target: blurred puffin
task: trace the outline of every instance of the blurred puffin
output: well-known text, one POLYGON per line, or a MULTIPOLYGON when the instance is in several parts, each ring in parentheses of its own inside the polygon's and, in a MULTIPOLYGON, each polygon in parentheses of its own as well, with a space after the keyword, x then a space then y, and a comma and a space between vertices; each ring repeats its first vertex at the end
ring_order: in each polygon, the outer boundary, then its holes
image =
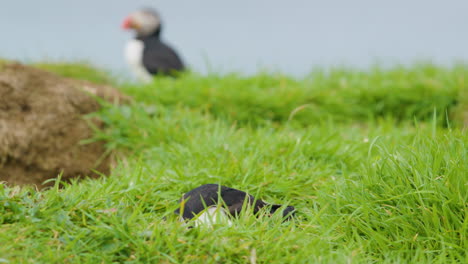
POLYGON ((208 224, 218 223, 231 224, 230 218, 235 217, 240 214, 244 207, 244 203, 248 203, 253 210, 254 214, 258 213, 263 207, 268 207, 270 215, 282 208, 282 217, 286 220, 292 217, 295 213, 295 208, 292 206, 283 207, 282 205, 270 204, 258 199, 243 191, 217 184, 205 184, 194 189, 186 193, 179 202, 181 207, 175 210, 175 213, 180 216, 183 220, 189 220, 195 218, 195 226, 208 224))
POLYGON ((122 28, 126 30, 134 30, 136 34, 135 38, 129 41, 125 48, 125 57, 135 76, 143 81, 148 82, 152 80, 152 75, 160 74, 165 75, 173 75, 177 72, 184 70, 184 66, 182 61, 175 51, 170 47, 161 41, 160 37, 162 25, 160 16, 154 9, 144 8, 130 14, 122 23, 122 28))

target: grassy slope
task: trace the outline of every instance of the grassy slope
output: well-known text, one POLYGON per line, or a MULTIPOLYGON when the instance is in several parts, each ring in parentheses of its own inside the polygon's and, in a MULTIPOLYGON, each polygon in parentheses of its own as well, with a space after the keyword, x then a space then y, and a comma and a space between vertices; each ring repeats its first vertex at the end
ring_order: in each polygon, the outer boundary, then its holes
MULTIPOLYGON (((136 98, 134 105, 118 107, 108 106, 98 115, 110 126, 106 131, 98 132, 95 137, 108 140, 108 146, 126 154, 110 177, 70 184, 63 189, 54 188, 41 192, 26 188, 0 188, 0 262, 87 263, 133 262, 192 263, 244 263, 256 259, 257 263, 358 262, 464 262, 467 247, 467 209, 468 135, 459 128, 454 111, 462 108, 468 67, 449 69, 420 65, 405 69, 381 70, 375 69, 368 73, 349 70, 337 70, 330 73, 315 73, 314 77, 299 81, 282 76, 259 75, 250 78, 188 75, 178 80, 163 78, 148 86, 123 85, 122 89, 136 98), (195 229, 188 230, 172 219, 163 221, 162 216, 170 216, 181 194, 201 184, 216 182, 245 190, 270 202, 291 204, 299 209, 298 219, 283 224, 280 219, 244 215, 230 227, 218 227, 213 230, 195 229)), ((86 68, 85 74, 71 66, 57 67, 47 66, 64 75, 107 82, 105 77, 86 68)))

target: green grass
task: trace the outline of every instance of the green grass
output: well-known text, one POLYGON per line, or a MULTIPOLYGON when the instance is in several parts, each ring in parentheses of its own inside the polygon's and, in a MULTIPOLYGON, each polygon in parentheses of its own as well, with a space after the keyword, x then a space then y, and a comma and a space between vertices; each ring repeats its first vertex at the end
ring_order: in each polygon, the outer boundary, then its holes
MULTIPOLYGON (((42 191, 31 188, 9 188, 0 186, 0 263, 250 263, 254 260, 259 263, 466 263, 468 228, 468 135, 456 118, 458 111, 465 111, 467 67, 442 68, 431 65, 416 65, 411 67, 384 70, 376 68, 366 72, 339 69, 328 72, 317 72, 302 80, 295 80, 286 76, 262 74, 253 77, 184 75, 181 79, 162 78, 149 85, 122 85, 121 89, 136 99, 128 106, 107 106, 97 114, 107 125, 106 131, 96 131, 95 139, 106 140, 108 148, 117 150, 120 158, 110 177, 72 183, 42 191), (188 229, 171 217, 182 193, 205 183, 219 183, 247 191, 269 202, 293 204, 299 211, 296 220, 284 223, 277 217, 242 215, 232 227, 218 226, 211 230, 200 228, 188 229)), ((94 79, 96 75, 73 70, 64 70, 70 78, 94 79)))
POLYGON ((100 69, 95 68, 91 63, 86 62, 70 64, 71 63, 58 62, 55 63, 47 62, 34 63, 33 66, 49 71, 56 73, 62 76, 72 78, 85 80, 100 84, 109 84, 114 83, 108 72, 100 69))
POLYGON ((269 121, 282 122, 293 119, 304 125, 308 125, 319 120, 331 119, 337 122, 345 122, 349 123, 382 117, 392 117, 397 121, 410 120, 431 121, 436 109, 438 122, 443 125, 447 125, 447 117, 452 115, 451 109, 462 100, 468 105, 468 98, 459 96, 461 92, 466 90, 468 77, 468 66, 460 65, 449 68, 442 68, 427 63, 410 67, 397 67, 386 70, 376 67, 366 72, 349 69, 332 69, 328 71, 317 71, 305 78, 298 80, 286 76, 263 74, 245 78, 236 75, 200 77, 194 74, 185 76, 184 82, 168 78, 161 78, 151 85, 158 89, 129 85, 124 89, 141 102, 159 103, 169 107, 180 105, 197 109, 202 108, 219 118, 256 125, 269 121))

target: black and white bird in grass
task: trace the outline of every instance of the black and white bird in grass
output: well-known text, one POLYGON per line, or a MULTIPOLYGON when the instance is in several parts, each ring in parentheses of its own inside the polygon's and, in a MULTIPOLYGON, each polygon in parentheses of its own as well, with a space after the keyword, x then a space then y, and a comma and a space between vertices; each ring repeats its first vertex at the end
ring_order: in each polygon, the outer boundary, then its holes
POLYGON ((176 209, 175 213, 179 215, 184 220, 189 220, 195 218, 195 225, 218 223, 231 224, 230 219, 240 214, 243 209, 248 208, 244 205, 249 204, 252 209, 254 214, 258 213, 264 207, 268 208, 270 214, 276 213, 279 209, 283 208, 282 215, 285 219, 291 218, 295 213, 295 208, 292 206, 285 206, 274 204, 269 204, 245 192, 239 190, 216 184, 205 184, 185 193, 180 201, 181 208, 176 209))
POLYGON ((126 30, 132 30, 136 33, 135 37, 128 42, 125 48, 125 57, 130 67, 138 79, 147 82, 152 81, 152 76, 157 74, 166 75, 171 75, 184 70, 184 64, 173 48, 162 42, 160 37, 162 28, 162 23, 159 15, 154 9, 145 8, 132 13, 122 22, 122 28, 126 30))

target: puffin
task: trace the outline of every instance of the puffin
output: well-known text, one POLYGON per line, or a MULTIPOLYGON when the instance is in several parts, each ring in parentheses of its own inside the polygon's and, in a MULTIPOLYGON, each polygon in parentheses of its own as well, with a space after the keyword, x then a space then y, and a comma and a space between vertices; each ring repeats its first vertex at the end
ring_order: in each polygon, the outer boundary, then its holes
POLYGON ((164 75, 175 76, 177 72, 182 72, 185 68, 183 62, 175 50, 163 42, 160 37, 162 28, 162 24, 160 16, 156 10, 149 8, 144 8, 128 15, 123 22, 121 27, 125 30, 132 30, 136 33, 134 38, 128 41, 125 48, 125 58, 131 69, 138 79, 144 82, 150 82, 154 75, 164 75))
POLYGON ((248 203, 254 214, 257 214, 262 208, 266 207, 271 215, 283 208, 281 213, 284 220, 289 220, 295 215, 296 211, 293 206, 284 206, 276 204, 269 204, 243 191, 217 184, 204 184, 184 194, 179 201, 180 207, 173 212, 183 221, 194 219, 196 226, 218 223, 232 225, 231 219, 238 216, 245 208, 243 203, 248 203))

